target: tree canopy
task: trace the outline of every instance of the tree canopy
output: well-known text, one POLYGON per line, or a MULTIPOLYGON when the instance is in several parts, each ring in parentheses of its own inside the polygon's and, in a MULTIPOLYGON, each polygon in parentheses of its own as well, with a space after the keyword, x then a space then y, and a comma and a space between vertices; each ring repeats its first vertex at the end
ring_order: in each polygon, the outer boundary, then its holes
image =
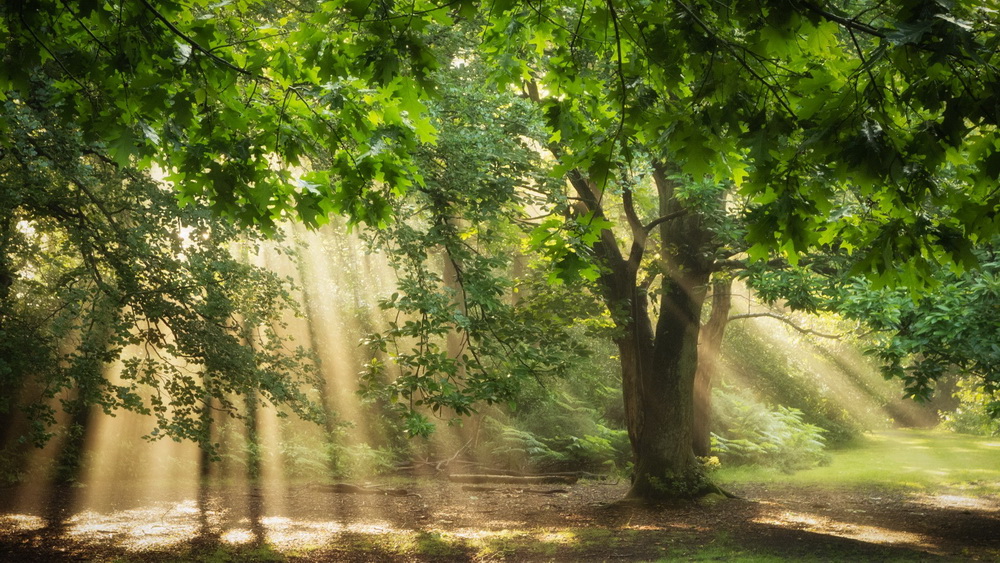
POLYGON ((160 162, 185 198, 206 197, 220 213, 269 227, 281 214, 294 214, 312 225, 335 211, 375 225, 389 220, 391 198, 423 180, 411 157, 419 143, 433 143, 436 135, 424 102, 434 92, 431 70, 452 64, 454 55, 437 49, 435 29, 467 20, 480 29, 482 44, 466 56, 488 60, 497 88, 537 89, 564 169, 584 169, 604 187, 641 150, 671 159, 687 174, 734 182, 757 206, 749 236, 755 257, 779 247, 791 258, 816 245, 836 240, 845 251, 864 253, 861 266, 888 278, 915 280, 928 275, 927 260, 973 261, 968 244, 997 232, 995 181, 1000 170, 996 133, 996 38, 990 7, 928 0, 877 3, 762 2, 582 2, 413 3, 336 1, 277 4, 243 0, 113 4, 43 1, 16 3, 3 8, 4 59, 0 90, 27 92, 46 81, 62 119, 80 128, 89 140, 101 139, 118 161, 160 162), (309 174, 295 175, 292 166, 307 166, 309 174))
POLYGON ((215 218, 204 206, 178 207, 172 190, 133 168, 121 166, 106 158, 99 144, 85 142, 78 129, 64 125, 52 109, 51 90, 36 90, 30 98, 10 97, 2 104, 6 128, 0 160, 0 413, 5 418, 23 408, 33 425, 24 435, 40 446, 57 430, 57 410, 85 419, 94 406, 111 415, 122 409, 152 416, 147 438, 190 439, 212 450, 211 413, 241 416, 244 398, 275 404, 313 421, 323 418, 311 392, 317 378, 311 356, 290 343, 281 326, 283 313, 294 309, 288 282, 233 252, 248 253, 260 237, 215 218))

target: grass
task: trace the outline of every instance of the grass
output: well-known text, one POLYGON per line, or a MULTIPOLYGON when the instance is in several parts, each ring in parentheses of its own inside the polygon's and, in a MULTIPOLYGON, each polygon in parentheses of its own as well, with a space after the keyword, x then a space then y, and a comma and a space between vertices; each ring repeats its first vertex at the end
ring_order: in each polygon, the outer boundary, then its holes
POLYGON ((739 483, 774 483, 836 487, 863 487, 870 486, 928 492, 952 491, 957 490, 972 496, 1000 495, 1000 439, 957 434, 938 430, 897 430, 872 434, 843 449, 835 451, 828 465, 789 474, 780 473, 768 468, 746 467, 723 468, 716 472, 715 479, 724 486, 739 483))

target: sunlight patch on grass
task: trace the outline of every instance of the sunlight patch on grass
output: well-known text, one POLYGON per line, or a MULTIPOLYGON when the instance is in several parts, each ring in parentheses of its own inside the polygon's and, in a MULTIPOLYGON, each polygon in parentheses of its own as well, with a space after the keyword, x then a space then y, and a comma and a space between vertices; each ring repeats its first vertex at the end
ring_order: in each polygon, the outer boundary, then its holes
POLYGON ((937 492, 950 489, 961 489, 982 495, 1000 495, 1000 444, 983 438, 940 431, 896 430, 869 435, 851 448, 832 451, 832 459, 829 465, 784 475, 769 468, 743 467, 722 468, 716 474, 717 481, 724 484, 757 482, 836 487, 878 486, 925 492, 937 492))
POLYGON ((234 545, 247 544, 253 542, 255 538, 253 532, 248 529, 232 529, 221 535, 220 539, 225 543, 234 545))
POLYGON ((539 541, 564 545, 575 543, 577 539, 576 535, 567 530, 561 530, 555 531, 541 533, 536 536, 539 541))

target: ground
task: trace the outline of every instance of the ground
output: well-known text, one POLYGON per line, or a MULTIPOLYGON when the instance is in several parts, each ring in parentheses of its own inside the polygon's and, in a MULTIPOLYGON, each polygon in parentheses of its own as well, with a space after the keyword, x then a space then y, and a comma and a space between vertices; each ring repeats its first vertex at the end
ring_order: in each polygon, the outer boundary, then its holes
POLYGON ((877 435, 864 447, 835 454, 830 465, 788 475, 771 469, 716 476, 738 499, 710 497, 696 503, 644 507, 620 502, 628 483, 589 479, 570 485, 463 485, 443 477, 387 478, 364 487, 309 483, 253 485, 231 482, 163 489, 155 484, 115 483, 53 490, 47 495, 0 489, 0 561, 489 561, 941 561, 1000 560, 1000 444, 995 440, 914 432, 877 435))
POLYGON ((428 561, 590 561, 779 559, 866 561, 889 560, 997 560, 1000 556, 1000 500, 941 495, 923 496, 892 490, 832 490, 798 486, 746 485, 734 491, 744 499, 711 498, 694 505, 645 507, 616 503, 625 491, 625 485, 591 481, 559 487, 567 492, 540 494, 541 488, 499 484, 486 491, 438 480, 420 480, 404 484, 413 497, 345 493, 318 486, 297 486, 278 492, 232 487, 202 491, 201 500, 144 502, 134 498, 111 510, 82 512, 53 527, 26 515, 1 515, 0 561, 153 560, 428 561), (262 504, 274 502, 284 506, 266 509, 262 504))

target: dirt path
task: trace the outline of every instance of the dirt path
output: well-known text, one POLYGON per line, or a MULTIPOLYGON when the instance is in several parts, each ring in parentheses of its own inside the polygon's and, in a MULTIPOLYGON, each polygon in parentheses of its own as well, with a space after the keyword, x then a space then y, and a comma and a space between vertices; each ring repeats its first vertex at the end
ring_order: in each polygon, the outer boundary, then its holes
POLYGON ((0 561, 157 560, 250 561, 564 561, 723 560, 766 557, 815 561, 946 560, 1000 560, 1000 499, 941 494, 932 496, 877 489, 840 490, 752 484, 733 488, 744 500, 715 499, 694 505, 643 507, 615 503, 625 492, 625 485, 589 481, 569 486, 536 486, 494 485, 484 490, 438 480, 417 480, 383 485, 409 492, 410 496, 367 494, 324 486, 250 488, 235 486, 199 490, 193 495, 170 493, 151 495, 123 486, 101 499, 100 505, 72 509, 79 491, 57 491, 48 502, 17 506, 10 493, 0 503, 0 561))

